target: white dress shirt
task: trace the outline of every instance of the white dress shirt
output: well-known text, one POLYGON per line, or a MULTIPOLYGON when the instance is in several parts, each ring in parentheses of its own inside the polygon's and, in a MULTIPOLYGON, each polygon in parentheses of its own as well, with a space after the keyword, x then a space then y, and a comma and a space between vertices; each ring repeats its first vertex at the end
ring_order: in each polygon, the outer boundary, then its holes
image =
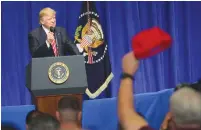
MULTIPOLYGON (((42 25, 42 27, 44 30, 47 35, 50 31, 50 30, 46 28, 42 25)), ((47 47, 49 48, 50 47, 50 43, 46 40, 47 47)))

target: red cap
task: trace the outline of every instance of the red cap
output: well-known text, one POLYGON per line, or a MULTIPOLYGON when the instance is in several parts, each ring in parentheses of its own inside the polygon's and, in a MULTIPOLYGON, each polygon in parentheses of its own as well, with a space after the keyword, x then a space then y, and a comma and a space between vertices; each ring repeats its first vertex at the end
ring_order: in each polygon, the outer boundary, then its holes
POLYGON ((132 38, 132 48, 134 52, 136 58, 139 59, 147 58, 157 54, 170 47, 171 43, 172 43, 172 39, 170 35, 162 30, 158 27, 153 27, 153 28, 142 31, 132 38))

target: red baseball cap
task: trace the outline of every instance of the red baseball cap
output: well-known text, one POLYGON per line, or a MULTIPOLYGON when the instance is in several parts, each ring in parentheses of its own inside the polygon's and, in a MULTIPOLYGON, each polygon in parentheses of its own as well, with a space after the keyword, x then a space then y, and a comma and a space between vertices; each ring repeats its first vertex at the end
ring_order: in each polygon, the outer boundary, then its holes
POLYGON ((148 29, 140 32, 132 38, 132 48, 136 58, 138 59, 142 59, 150 57, 159 53, 170 47, 171 43, 172 43, 172 39, 170 35, 162 30, 158 27, 154 27, 149 29, 148 29))

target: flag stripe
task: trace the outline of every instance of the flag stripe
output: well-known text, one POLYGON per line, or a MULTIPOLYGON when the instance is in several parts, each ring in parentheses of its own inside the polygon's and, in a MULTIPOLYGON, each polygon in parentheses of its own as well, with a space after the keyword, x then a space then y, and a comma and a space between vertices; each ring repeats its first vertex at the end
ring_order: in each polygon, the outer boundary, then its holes
POLYGON ((91 44, 91 40, 88 36, 84 36, 82 39, 80 47, 81 46, 83 48, 90 45, 91 44))

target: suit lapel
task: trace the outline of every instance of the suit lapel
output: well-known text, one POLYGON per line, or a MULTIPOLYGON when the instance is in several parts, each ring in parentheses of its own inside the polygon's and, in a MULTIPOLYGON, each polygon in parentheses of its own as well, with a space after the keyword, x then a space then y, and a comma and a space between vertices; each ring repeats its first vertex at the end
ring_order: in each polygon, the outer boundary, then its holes
MULTIPOLYGON (((45 31, 42 27, 41 25, 40 27, 39 32, 39 36, 40 40, 39 38, 40 42, 40 43, 45 44, 46 47, 47 45, 46 46, 47 35, 45 31)), ((54 53, 52 49, 52 48, 51 44, 48 50, 47 48, 47 53, 49 53, 49 56, 54 56, 54 53)))
POLYGON ((41 25, 40 27, 40 32, 39 36, 40 34, 39 38, 40 36, 40 41, 43 41, 40 43, 45 43, 45 42, 47 38, 47 36, 43 28, 42 27, 41 25))

